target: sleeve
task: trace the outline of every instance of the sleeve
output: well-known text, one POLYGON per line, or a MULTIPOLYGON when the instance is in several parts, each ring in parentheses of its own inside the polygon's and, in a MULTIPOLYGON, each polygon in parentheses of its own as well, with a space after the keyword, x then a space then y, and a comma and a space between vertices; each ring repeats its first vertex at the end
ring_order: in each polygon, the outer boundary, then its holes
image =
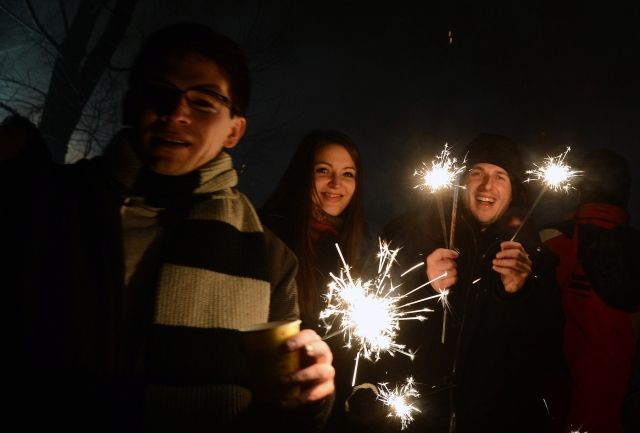
MULTIPOLYGON (((295 279, 298 267, 297 259, 293 252, 276 236, 266 226, 264 230, 267 250, 267 259, 270 272, 271 291, 271 299, 269 321, 284 320, 299 319, 299 310, 296 283, 295 279)), ((333 395, 320 401, 302 406, 272 418, 276 430, 314 433, 322 431, 329 417, 334 403, 333 395)), ((274 414, 263 414, 268 417, 274 414)))
POLYGON ((632 370, 622 408, 621 414, 624 426, 628 432, 636 431, 640 431, 640 341, 639 339, 636 345, 636 350, 633 362, 632 370))
POLYGON ((299 318, 299 310, 297 292, 297 288, 295 279, 298 267, 297 259, 292 251, 277 237, 266 226, 264 229, 267 253, 268 267, 270 272, 271 294, 269 321, 286 320, 293 320, 299 318))
POLYGON ((599 296, 610 306, 626 312, 636 312, 640 306, 640 286, 635 275, 638 263, 640 263, 640 254, 637 247, 640 242, 640 232, 628 226, 622 225, 609 230, 594 226, 580 225, 580 240, 578 254, 586 274, 599 296))

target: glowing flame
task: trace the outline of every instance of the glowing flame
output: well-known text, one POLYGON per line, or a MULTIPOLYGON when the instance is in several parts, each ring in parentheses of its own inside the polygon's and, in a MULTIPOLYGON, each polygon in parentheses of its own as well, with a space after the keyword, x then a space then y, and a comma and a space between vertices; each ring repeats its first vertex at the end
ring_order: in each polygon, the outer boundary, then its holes
POLYGON ((401 419, 401 429, 404 430, 413 419, 414 412, 422 412, 413 404, 412 399, 420 396, 414 385, 414 379, 410 377, 406 379, 406 383, 400 387, 396 386, 393 390, 389 390, 387 383, 380 383, 378 399, 391 409, 387 417, 395 417, 401 419))
POLYGON ((548 188, 555 191, 562 189, 566 192, 572 188, 571 179, 576 176, 582 174, 582 171, 575 171, 568 165, 564 163, 565 158, 570 150, 569 146, 564 152, 554 157, 546 156, 544 165, 540 166, 534 163, 535 169, 527 170, 526 173, 535 176, 532 178, 528 178, 524 181, 529 182, 539 180, 548 188))
MULTIPOLYGON (((447 294, 439 294, 400 305, 400 302, 416 291, 430 283, 447 276, 444 274, 402 295, 395 294, 398 287, 391 280, 390 271, 399 249, 391 250, 385 242, 379 241, 378 272, 374 279, 365 281, 353 278, 338 245, 336 247, 344 265, 339 275, 330 274, 333 281, 328 286, 329 290, 325 297, 328 306, 319 315, 326 328, 326 339, 338 334, 342 334, 347 348, 358 347, 352 384, 355 380, 359 359, 363 357, 368 360, 377 361, 384 352, 394 355, 399 352, 413 359, 414 355, 405 345, 396 342, 402 320, 423 320, 427 317, 421 313, 434 311, 428 308, 410 309, 406 307, 434 298, 441 299, 447 294), (330 334, 334 327, 338 329, 330 334)), ((411 270, 419 268, 416 264, 411 270)))
POLYGON ((464 171, 465 166, 459 167, 456 166, 457 158, 449 158, 450 152, 447 144, 445 143, 444 149, 430 164, 422 163, 423 167, 415 171, 414 175, 422 178, 422 182, 416 188, 428 189, 433 193, 440 191, 440 190, 456 186, 457 176, 464 171))

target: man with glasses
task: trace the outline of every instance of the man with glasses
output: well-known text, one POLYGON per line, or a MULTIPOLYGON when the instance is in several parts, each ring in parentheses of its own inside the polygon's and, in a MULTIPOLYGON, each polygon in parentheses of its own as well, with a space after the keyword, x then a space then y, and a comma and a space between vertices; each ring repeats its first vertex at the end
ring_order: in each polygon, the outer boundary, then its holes
MULTIPOLYGON (((233 41, 196 23, 180 23, 156 32, 145 41, 132 66, 123 114, 126 128, 116 135, 101 157, 69 167, 46 187, 51 193, 43 215, 31 229, 28 275, 24 280, 26 350, 20 360, 25 388, 38 386, 35 395, 25 391, 22 402, 50 424, 68 431, 255 431, 269 426, 279 431, 318 431, 332 406, 333 385, 332 353, 315 331, 305 329, 287 341, 287 351, 301 351, 302 370, 279 379, 284 384, 301 386, 300 396, 271 405, 253 403, 246 359, 240 346, 240 329, 260 322, 298 319, 295 257, 275 236, 263 229, 248 198, 236 190, 237 176, 226 148, 233 148, 244 134, 249 93, 249 76, 244 55, 233 41)), ((21 421, 28 426, 34 419, 28 416, 21 421)))

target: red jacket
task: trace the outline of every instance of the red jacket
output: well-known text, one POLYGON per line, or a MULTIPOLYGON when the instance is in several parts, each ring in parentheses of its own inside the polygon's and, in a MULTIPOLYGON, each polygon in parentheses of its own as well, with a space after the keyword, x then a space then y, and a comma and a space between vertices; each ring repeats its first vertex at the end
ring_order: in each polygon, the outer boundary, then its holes
POLYGON ((638 311, 640 288, 635 270, 640 263, 637 250, 640 233, 627 225, 628 215, 622 208, 604 203, 583 204, 578 210, 573 220, 556 225, 541 231, 541 236, 546 245, 558 255, 560 260, 557 270, 557 279, 562 292, 563 309, 565 314, 564 347, 571 387, 565 428, 570 427, 591 433, 625 433, 620 418, 620 411, 629 378, 635 345, 632 324, 634 312, 638 311))

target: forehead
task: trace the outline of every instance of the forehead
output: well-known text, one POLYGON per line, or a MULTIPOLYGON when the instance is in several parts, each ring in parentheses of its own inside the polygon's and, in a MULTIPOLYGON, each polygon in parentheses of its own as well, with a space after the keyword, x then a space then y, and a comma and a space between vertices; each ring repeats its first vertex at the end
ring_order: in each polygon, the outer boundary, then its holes
POLYGON ((481 171, 482 172, 491 175, 495 175, 502 174, 508 176, 508 172, 501 167, 493 164, 487 163, 477 163, 472 165, 469 170, 481 171))
POLYGON ((339 164, 351 166, 355 166, 352 157, 344 146, 334 143, 330 143, 319 148, 316 152, 314 157, 315 163, 322 163, 320 162, 335 164, 339 164))
POLYGON ((175 54, 167 57, 160 62, 158 69, 150 74, 152 78, 167 80, 180 87, 210 86, 226 90, 229 86, 229 81, 227 75, 222 68, 221 69, 215 61, 196 53, 187 53, 183 54, 175 54))

